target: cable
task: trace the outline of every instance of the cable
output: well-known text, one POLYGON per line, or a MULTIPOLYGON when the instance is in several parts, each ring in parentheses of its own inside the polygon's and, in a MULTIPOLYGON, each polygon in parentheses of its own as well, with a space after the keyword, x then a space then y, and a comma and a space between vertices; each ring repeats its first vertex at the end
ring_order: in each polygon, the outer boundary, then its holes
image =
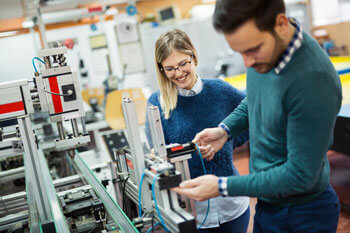
MULTIPOLYGON (((159 209, 158 206, 155 194, 155 183, 157 179, 159 176, 159 174, 157 174, 154 178, 152 184, 152 194, 155 204, 156 210, 158 214, 160 221, 160 223, 159 222, 150 228, 146 233, 149 233, 155 227, 158 225, 161 224, 165 231, 170 232, 168 228, 165 225, 164 221, 162 217, 159 209)), ((143 172, 140 182, 139 187, 139 194, 138 192, 139 200, 139 217, 141 217, 141 194, 142 184, 145 176, 145 172, 143 172)), ((197 144, 195 144, 197 149, 200 156, 201 161, 204 173, 204 174, 208 174, 207 173, 203 159, 201 153, 197 144)), ((208 198, 208 206, 205 217, 203 221, 198 228, 199 229, 202 227, 206 220, 209 212, 210 206, 210 201, 208 198)))
POLYGON ((150 229, 152 229, 151 233, 153 233, 154 227, 154 214, 152 214, 152 219, 151 224, 152 228, 150 229))
POLYGON ((72 90, 68 90, 68 93, 66 94, 61 94, 48 91, 44 89, 41 89, 45 92, 53 95, 64 96, 69 96, 73 94, 73 91, 72 90))
POLYGON ((123 181, 122 181, 121 185, 122 191, 123 207, 123 211, 126 212, 127 212, 126 209, 126 202, 125 198, 126 200, 125 189, 126 184, 127 180, 131 177, 130 176, 126 176, 128 177, 123 181))
POLYGON ((38 57, 34 57, 32 60, 32 62, 35 72, 38 72, 36 66, 35 67, 35 62, 33 61, 38 60, 44 64, 45 64, 45 62, 39 58, 38 57))
POLYGON ((204 162, 202 156, 202 155, 199 148, 197 144, 195 144, 198 152, 200 156, 201 161, 204 173, 206 176, 207 173, 204 162))
MULTIPOLYGON (((204 173, 206 175, 207 173, 204 162, 202 156, 202 155, 199 148, 197 144, 195 144, 200 157, 204 173)), ((205 222, 208 216, 210 207, 210 199, 208 199, 208 205, 205 217, 201 224, 200 225, 197 229, 201 229, 201 228, 205 222)))
POLYGON ((148 229, 146 233, 150 233, 152 229, 153 232, 153 230, 156 226, 160 224, 158 221, 154 226, 152 226, 148 229))
POLYGON ((157 179, 159 176, 159 174, 157 174, 154 178, 152 184, 152 194, 155 204, 156 210, 158 214, 158 216, 160 220, 161 224, 163 227, 165 231, 170 232, 166 226, 165 225, 164 221, 162 217, 159 209, 157 203, 155 193, 155 183, 157 179))
POLYGON ((141 196, 142 184, 145 176, 145 172, 143 172, 141 178, 139 186, 138 194, 139 204, 139 216, 140 218, 142 214, 141 209, 142 208, 141 205, 141 196))

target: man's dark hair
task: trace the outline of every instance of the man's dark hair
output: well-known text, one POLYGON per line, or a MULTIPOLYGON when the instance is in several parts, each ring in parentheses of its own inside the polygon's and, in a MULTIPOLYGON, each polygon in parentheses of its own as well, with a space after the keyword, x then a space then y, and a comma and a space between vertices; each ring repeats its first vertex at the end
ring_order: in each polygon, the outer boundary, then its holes
POLYGON ((273 32, 275 24, 276 16, 281 13, 285 13, 285 7, 284 0, 217 0, 214 14, 213 19, 213 24, 216 30, 225 33, 229 33, 234 31, 243 24, 249 20, 253 19, 257 27, 260 31, 268 31, 273 32))

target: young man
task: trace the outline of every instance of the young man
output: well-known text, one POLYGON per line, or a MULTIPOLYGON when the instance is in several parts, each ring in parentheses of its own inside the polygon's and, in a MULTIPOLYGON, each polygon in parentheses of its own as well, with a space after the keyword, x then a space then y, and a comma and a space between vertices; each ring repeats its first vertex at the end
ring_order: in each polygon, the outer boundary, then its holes
POLYGON ((217 30, 223 33, 232 50, 240 52, 248 69, 247 74, 247 96, 235 110, 217 127, 204 130, 196 135, 194 142, 199 143, 203 158, 211 156, 230 138, 236 136, 244 130, 249 129, 250 137, 250 175, 224 178, 208 175, 184 182, 175 191, 201 201, 220 195, 237 196, 250 196, 258 198, 254 223, 254 232, 336 232, 339 215, 339 204, 337 196, 329 183, 329 165, 327 157, 327 151, 332 143, 332 133, 336 117, 341 105, 341 86, 339 78, 327 55, 309 35, 304 33, 296 21, 286 17, 284 0, 217 0, 214 16, 214 25, 217 30))

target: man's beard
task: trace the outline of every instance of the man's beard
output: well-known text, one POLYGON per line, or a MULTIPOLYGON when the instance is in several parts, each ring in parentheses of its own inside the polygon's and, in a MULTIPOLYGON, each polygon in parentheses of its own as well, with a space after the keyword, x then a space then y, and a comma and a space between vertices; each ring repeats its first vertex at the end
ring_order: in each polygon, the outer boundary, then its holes
POLYGON ((272 33, 273 36, 275 40, 275 47, 273 53, 271 57, 271 61, 270 62, 262 63, 257 63, 252 66, 252 68, 254 68, 256 72, 261 73, 265 73, 269 72, 272 68, 276 66, 279 61, 281 56, 283 53, 285 49, 285 47, 283 41, 276 33, 272 33))

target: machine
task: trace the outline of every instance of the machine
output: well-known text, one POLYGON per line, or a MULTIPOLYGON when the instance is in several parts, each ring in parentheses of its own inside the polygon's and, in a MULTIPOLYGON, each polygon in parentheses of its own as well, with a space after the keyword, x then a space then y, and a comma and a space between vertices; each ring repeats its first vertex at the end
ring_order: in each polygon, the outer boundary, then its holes
POLYGON ((144 232, 159 223, 164 229, 171 232, 196 232, 194 202, 178 195, 170 190, 190 175, 187 161, 196 147, 192 144, 165 146, 159 114, 157 107, 149 107, 147 112, 152 134, 154 149, 154 154, 145 154, 140 138, 134 101, 125 97, 122 104, 126 126, 126 140, 123 132, 103 135, 103 140, 108 141, 109 147, 103 150, 96 149, 103 153, 112 153, 113 157, 110 164, 104 168, 100 166, 92 168, 86 164, 86 153, 94 154, 96 150, 88 152, 78 152, 89 143, 90 139, 84 117, 84 112, 78 77, 66 63, 64 54, 68 51, 64 46, 41 50, 35 59, 43 62, 46 68, 35 72, 33 80, 22 80, 0 84, 0 186, 6 181, 21 180, 25 188, 9 193, 10 188, 0 189, 0 232, 54 232, 62 233, 69 232, 79 233, 106 232, 144 232), (102 169, 110 169, 112 175, 111 179, 100 179, 98 173, 102 169), (66 177, 61 176, 57 162, 64 159, 65 169, 70 171, 66 177), (40 113, 45 113, 43 118, 50 119, 42 125, 37 124, 34 116, 40 113), (123 148, 117 148, 111 143, 114 139, 122 141, 123 148), (113 185, 114 192, 107 192, 107 185, 113 185))
MULTIPOLYGON (((123 148, 115 151, 115 156, 118 178, 124 184, 120 188, 126 195, 128 200, 138 205, 138 218, 136 218, 140 225, 146 225, 152 217, 155 217, 165 230, 172 232, 196 232, 196 226, 194 217, 189 212, 194 212, 194 203, 184 197, 180 197, 170 189, 178 186, 182 180, 189 179, 189 170, 187 160, 191 158, 191 154, 195 149, 194 144, 180 145, 165 145, 164 137, 158 108, 154 106, 150 106, 147 111, 150 126, 154 149, 154 154, 144 154, 138 129, 135 104, 130 98, 124 98, 122 105, 123 107, 124 118, 126 122, 129 145, 128 149, 123 148), (181 208, 179 204, 179 199, 183 200, 181 208), (182 206, 188 210, 186 212, 182 206)), ((125 199, 123 205, 128 205, 125 199)))
POLYGON ((87 133, 84 118, 84 112, 77 75, 67 65, 64 55, 67 51, 65 47, 56 47, 56 48, 41 50, 37 55, 44 59, 36 58, 46 65, 39 73, 36 69, 34 80, 22 80, 0 84, 0 157, 2 161, 10 157, 23 155, 24 167, 21 167, 0 172, 0 177, 7 179, 22 176, 24 169, 25 183, 24 191, 1 196, 0 232, 119 232, 138 232, 130 221, 121 211, 97 179, 78 153, 77 148, 85 145, 90 141, 90 137, 87 133), (33 129, 31 118, 38 111, 48 113, 51 124, 57 124, 58 138, 54 139, 54 149, 62 153, 67 153, 72 166, 78 175, 76 175, 53 181, 44 155, 36 133, 33 129), (70 130, 67 130, 67 123, 70 124, 70 130))

